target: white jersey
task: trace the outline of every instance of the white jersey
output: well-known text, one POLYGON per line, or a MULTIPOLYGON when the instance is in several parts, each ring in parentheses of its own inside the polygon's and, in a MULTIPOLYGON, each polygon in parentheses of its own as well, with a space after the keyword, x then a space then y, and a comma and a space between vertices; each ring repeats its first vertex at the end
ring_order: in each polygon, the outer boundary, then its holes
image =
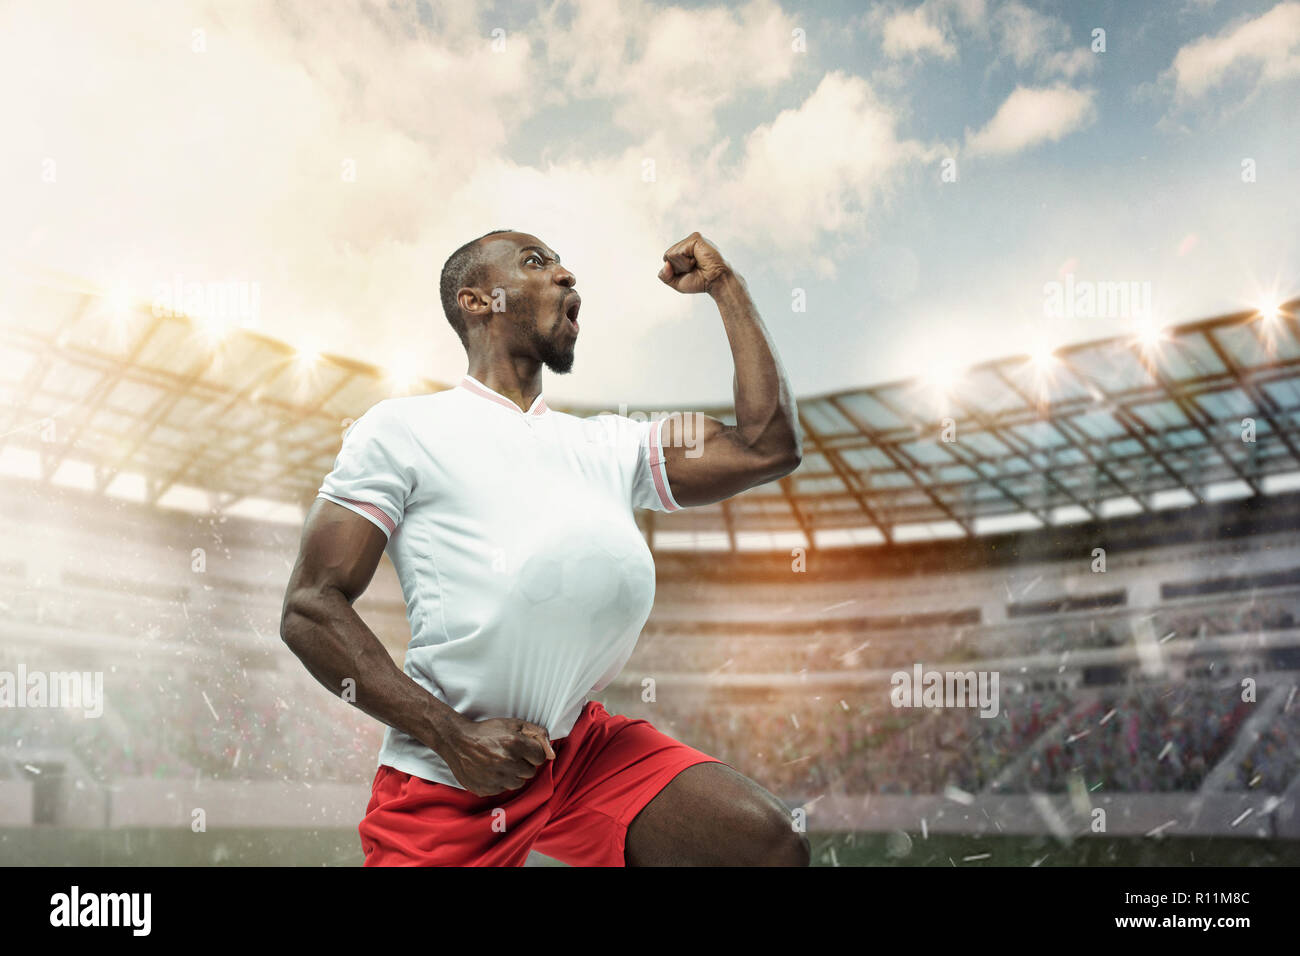
MULTIPOLYGON (((633 508, 677 511, 667 478, 658 421, 639 422, 615 414, 583 419, 549 409, 540 394, 528 412, 467 375, 457 387, 439 393, 380 401, 352 425, 318 495, 366 517, 388 535, 387 550, 403 589, 411 635, 403 670, 420 685, 466 718, 517 717, 545 727, 552 740, 569 734, 590 694, 605 688, 629 658, 654 602, 655 572, 650 551, 633 518, 633 508)), ((388 728, 378 762, 431 781, 461 787, 438 754, 402 731, 388 728)))

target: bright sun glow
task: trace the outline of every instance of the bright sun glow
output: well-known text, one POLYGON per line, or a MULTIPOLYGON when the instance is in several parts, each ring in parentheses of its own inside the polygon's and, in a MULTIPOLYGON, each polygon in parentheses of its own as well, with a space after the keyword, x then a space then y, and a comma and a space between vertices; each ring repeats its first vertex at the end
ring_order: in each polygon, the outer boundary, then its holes
POLYGON ((1058 360, 1054 352, 1046 342, 1038 342, 1030 351, 1030 361, 1037 371, 1042 372, 1050 371, 1056 364, 1058 360))
POLYGON ((960 379, 962 372, 961 368, 953 361, 946 359, 936 359, 928 364, 920 375, 920 380, 928 387, 942 394, 946 394, 952 391, 960 379))
POLYGON ((1274 298, 1269 297, 1261 300, 1257 305, 1257 310, 1260 316, 1266 321, 1272 323, 1278 321, 1282 315, 1281 303, 1274 298))
POLYGON ((1135 323, 1134 333, 1138 343, 1144 351, 1151 351, 1156 349, 1167 340, 1167 335, 1161 322, 1153 317, 1144 317, 1135 323))
POLYGON ((199 333, 208 344, 214 346, 220 344, 235 327, 235 323, 225 316, 203 313, 191 316, 199 333))
POLYGON ((313 340, 306 340, 301 342, 295 347, 294 366, 300 373, 312 372, 322 360, 322 354, 320 344, 313 340))

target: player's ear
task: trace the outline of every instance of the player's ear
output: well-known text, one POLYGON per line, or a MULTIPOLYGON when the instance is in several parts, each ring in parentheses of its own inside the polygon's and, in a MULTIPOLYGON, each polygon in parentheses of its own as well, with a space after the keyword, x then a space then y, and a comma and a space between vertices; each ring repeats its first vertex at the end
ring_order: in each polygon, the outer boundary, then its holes
POLYGON ((482 315, 491 311, 491 300, 483 290, 471 287, 463 287, 457 293, 457 303, 463 311, 472 315, 482 315))

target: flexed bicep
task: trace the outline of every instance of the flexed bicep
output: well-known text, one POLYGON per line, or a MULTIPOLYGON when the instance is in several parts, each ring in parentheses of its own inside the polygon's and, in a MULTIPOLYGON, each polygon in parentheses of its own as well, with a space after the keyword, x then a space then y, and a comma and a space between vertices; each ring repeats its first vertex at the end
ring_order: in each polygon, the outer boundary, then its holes
POLYGON ((715 503, 782 476, 789 471, 788 458, 771 456, 747 442, 738 428, 698 412, 672 414, 663 421, 660 438, 667 477, 677 503, 683 506, 697 506, 715 503))

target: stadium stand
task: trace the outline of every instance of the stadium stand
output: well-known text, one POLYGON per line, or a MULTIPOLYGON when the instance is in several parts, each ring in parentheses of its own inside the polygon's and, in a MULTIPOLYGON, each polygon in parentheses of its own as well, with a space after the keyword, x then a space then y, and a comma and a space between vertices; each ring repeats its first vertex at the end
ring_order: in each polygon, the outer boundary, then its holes
MULTIPOLYGON (((1293 807, 1300 776, 1300 536, 1300 459, 1295 450, 1300 350, 1291 322, 1271 355, 1255 354, 1253 317, 1239 314, 1177 327, 1162 376, 1153 376, 1116 341, 1073 347, 1061 356, 1074 377, 1041 403, 1026 391, 1017 357, 973 370, 955 415, 974 437, 927 465, 918 444, 937 441, 908 382, 801 401, 809 452, 796 476, 719 506, 639 519, 656 556, 658 598, 635 655, 601 699, 731 763, 792 803, 811 806, 824 798, 943 798, 966 808, 1043 793, 1092 800, 1271 796, 1283 803, 1258 810, 1300 833, 1293 807), (999 710, 894 708, 889 697, 893 675, 915 667, 999 674, 999 710), (1246 407, 1261 418, 1254 448, 1224 436, 1246 407), (1246 493, 1211 493, 1236 482, 1246 493), (1192 500, 1160 504, 1173 491, 1192 500)), ((386 393, 379 370, 328 357, 307 393, 285 381, 292 349, 254 336, 237 336, 221 371, 177 372, 188 319, 145 319, 138 334, 167 347, 96 352, 94 296, 45 288, 34 299, 62 328, 0 326, 5 344, 33 356, 29 367, 0 384, 21 415, 0 447, 0 517, 7 546, 0 567, 0 671, 103 673, 103 717, 42 707, 0 710, 0 788, 30 787, 32 822, 182 823, 189 792, 247 824, 290 819, 354 819, 364 801, 383 729, 314 682, 278 640, 279 601, 296 550, 301 514, 336 452, 344 424, 386 393), (58 372, 98 384, 91 400, 63 412, 58 372), (143 492, 126 496, 117 485, 128 474, 143 476, 143 492), (53 441, 21 426, 57 419, 53 441), (130 400, 114 392, 125 381, 141 392, 130 400), (285 794, 310 794, 297 809, 285 794)), ((399 662, 409 635, 399 586, 387 561, 357 608, 399 662)), ((1229 822, 1201 817, 1187 825, 1218 833, 1229 822)))

